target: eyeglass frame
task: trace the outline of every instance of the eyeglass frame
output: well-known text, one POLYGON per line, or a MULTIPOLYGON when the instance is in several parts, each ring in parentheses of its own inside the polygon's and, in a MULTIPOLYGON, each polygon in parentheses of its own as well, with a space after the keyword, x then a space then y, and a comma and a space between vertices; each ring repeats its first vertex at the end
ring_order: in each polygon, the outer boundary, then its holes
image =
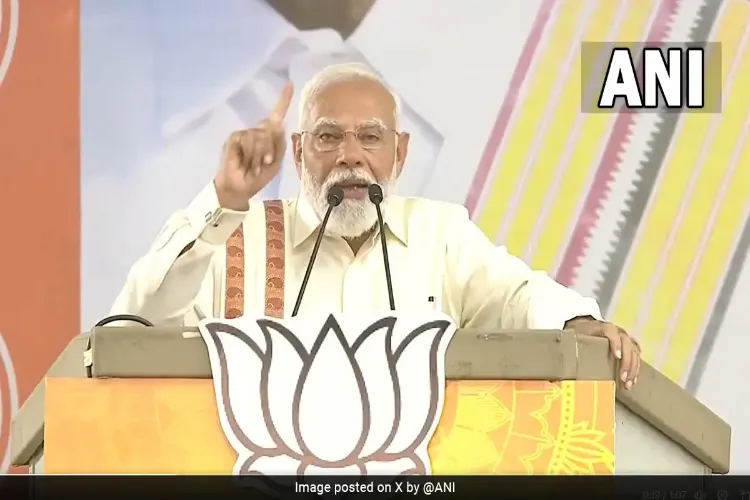
MULTIPOLYGON (((322 149, 318 144, 314 144, 315 149, 321 153, 332 152, 340 148, 342 144, 346 141, 347 136, 351 133, 359 145, 364 149, 370 151, 375 151, 379 150, 384 146, 380 145, 373 147, 364 145, 361 140, 357 136, 357 129, 347 129, 338 131, 342 134, 341 140, 334 146, 331 146, 330 149, 322 149)), ((314 139, 318 139, 318 135, 328 132, 320 132, 305 130, 298 132, 301 136, 306 134, 310 136, 314 139)), ((393 132, 399 137, 402 131, 388 127, 378 126, 384 133, 393 132)), ((363 128, 369 127, 369 125, 364 125, 363 128)))

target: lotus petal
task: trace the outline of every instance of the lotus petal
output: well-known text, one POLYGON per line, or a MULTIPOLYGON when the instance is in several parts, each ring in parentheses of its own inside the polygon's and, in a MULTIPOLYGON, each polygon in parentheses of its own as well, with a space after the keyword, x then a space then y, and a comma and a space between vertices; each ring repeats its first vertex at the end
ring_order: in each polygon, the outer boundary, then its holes
POLYGON ((364 380, 343 332, 333 316, 329 316, 311 350, 309 359, 300 376, 294 405, 299 405, 291 410, 298 417, 299 442, 306 455, 311 455, 322 461, 334 462, 346 459, 354 460, 363 443, 363 422, 369 419, 369 408, 364 392, 364 380))
POLYGON ((369 457, 378 451, 383 452, 395 434, 398 420, 396 400, 400 395, 394 359, 392 354, 393 350, 391 346, 393 329, 396 321, 396 317, 386 317, 369 326, 357 339, 353 346, 357 363, 361 369, 369 402, 370 416, 369 422, 365 422, 366 437, 364 446, 359 455, 363 458, 369 457))
POLYGON ((425 470, 424 463, 415 456, 407 456, 390 461, 370 461, 365 464, 366 473, 369 475, 391 475, 414 474, 424 474, 425 470))
POLYGON ((240 474, 260 474, 270 476, 280 476, 296 474, 301 470, 301 462, 298 460, 287 455, 280 455, 276 456, 256 456, 242 467, 240 474))
POLYGON ((213 373, 215 390, 221 425, 232 447, 240 454, 255 453, 262 453, 276 448, 276 442, 268 432, 261 406, 261 369, 265 355, 266 342, 260 332, 256 330, 243 331, 228 322, 211 321, 200 324, 199 330, 206 344, 213 373))
POLYGON ((388 448, 388 452, 400 454, 411 452, 426 456, 427 441, 434 431, 441 411, 444 388, 444 364, 445 352, 455 330, 451 321, 437 320, 422 324, 407 335, 394 352, 397 374, 400 386, 401 407, 400 422, 395 438, 388 448))
POLYGON ((364 472, 363 468, 356 465, 352 465, 341 467, 336 467, 332 468, 326 467, 321 467, 313 465, 309 465, 302 468, 301 473, 307 476, 312 476, 331 475, 335 476, 342 475, 360 475, 364 472))
POLYGON ((302 454, 296 435, 293 423, 293 401, 295 392, 303 366, 303 360, 308 358, 304 348, 294 334, 281 324, 269 319, 262 319, 257 321, 260 328, 264 333, 268 346, 268 352, 261 376, 261 401, 267 408, 266 414, 271 417, 266 423, 272 436, 280 446, 284 447, 296 458, 300 458, 302 454))

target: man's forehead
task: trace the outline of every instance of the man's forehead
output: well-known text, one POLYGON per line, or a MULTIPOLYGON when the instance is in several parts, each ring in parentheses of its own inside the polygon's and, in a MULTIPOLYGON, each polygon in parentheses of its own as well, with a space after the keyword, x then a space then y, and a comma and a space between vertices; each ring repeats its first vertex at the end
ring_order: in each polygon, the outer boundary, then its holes
POLYGON ((350 127, 366 122, 377 121, 381 124, 392 127, 395 116, 395 102, 392 95, 385 89, 376 83, 367 81, 358 81, 333 84, 321 90, 315 95, 310 104, 310 113, 309 117, 314 124, 321 120, 326 120, 350 127))

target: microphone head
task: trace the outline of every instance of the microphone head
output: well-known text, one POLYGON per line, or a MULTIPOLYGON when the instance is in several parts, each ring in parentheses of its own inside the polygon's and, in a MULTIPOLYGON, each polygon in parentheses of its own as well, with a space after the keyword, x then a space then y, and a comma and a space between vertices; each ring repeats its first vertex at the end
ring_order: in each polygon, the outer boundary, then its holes
POLYGON ((327 195, 327 200, 329 204, 333 207, 339 206, 342 201, 344 197, 344 193, 342 188, 338 186, 333 186, 329 191, 327 195))
POLYGON ((368 188, 368 192, 369 198, 371 202, 377 205, 381 203, 384 200, 382 188, 377 184, 371 184, 368 188))

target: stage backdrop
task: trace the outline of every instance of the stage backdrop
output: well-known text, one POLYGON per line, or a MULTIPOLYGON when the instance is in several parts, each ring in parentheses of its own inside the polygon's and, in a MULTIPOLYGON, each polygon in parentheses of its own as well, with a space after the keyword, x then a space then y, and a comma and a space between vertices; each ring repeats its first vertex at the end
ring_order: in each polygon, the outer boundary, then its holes
POLYGON ((0 235, 0 377, 0 473, 9 468, 9 425, 14 412, 37 383, 60 352, 80 328, 80 233, 79 20, 79 6, 76 0, 0 0, 0 213, 4 214, 0 235))
MULTIPOLYGON (((285 80, 298 87, 317 70, 332 62, 357 61, 369 64, 404 101, 401 128, 412 132, 412 149, 399 192, 465 204, 486 235, 565 284, 598 298, 607 316, 640 337, 646 359, 705 402, 734 426, 733 469, 750 471, 750 398, 739 397, 724 381, 744 380, 750 318, 745 298, 750 296, 750 267, 744 263, 750 241, 750 140, 750 2, 743 0, 527 0, 523 2, 475 0, 315 0, 257 0, 155 0, 0 0, 0 201, 5 221, 0 256, 4 282, 0 298, 0 322, 2 365, 0 446, 6 443, 9 417, 68 339, 106 314, 133 261, 145 251, 170 213, 183 206, 215 175, 222 141, 232 130, 250 126, 266 115, 285 80), (722 114, 581 114, 580 93, 599 91, 581 71, 581 41, 721 42, 720 67, 724 98, 722 114)), ((267 197, 290 196, 297 188, 296 173, 287 160, 278 179, 262 194, 267 197)), ((297 115, 293 107, 286 126, 296 129, 297 115)))

